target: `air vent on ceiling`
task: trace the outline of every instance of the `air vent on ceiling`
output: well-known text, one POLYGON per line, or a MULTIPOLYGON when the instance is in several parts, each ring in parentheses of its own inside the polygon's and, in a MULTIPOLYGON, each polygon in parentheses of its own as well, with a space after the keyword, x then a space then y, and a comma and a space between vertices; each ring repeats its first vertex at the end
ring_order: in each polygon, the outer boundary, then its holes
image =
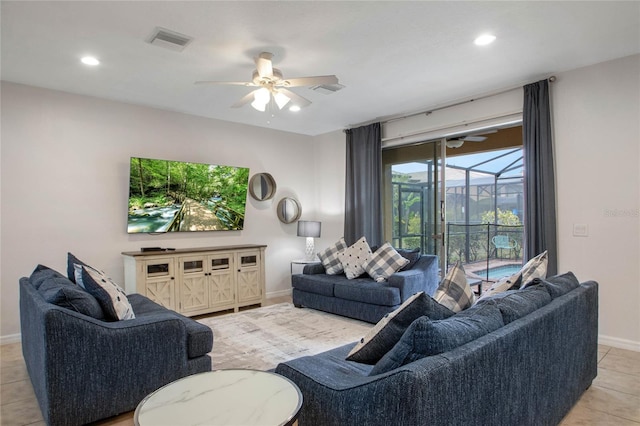
POLYGON ((344 88, 345 86, 341 84, 337 83, 333 84, 326 84, 318 85, 310 87, 310 89, 327 95, 334 93, 344 88))
POLYGON ((176 51, 182 51, 194 38, 164 28, 156 27, 152 35, 147 40, 148 43, 176 51))

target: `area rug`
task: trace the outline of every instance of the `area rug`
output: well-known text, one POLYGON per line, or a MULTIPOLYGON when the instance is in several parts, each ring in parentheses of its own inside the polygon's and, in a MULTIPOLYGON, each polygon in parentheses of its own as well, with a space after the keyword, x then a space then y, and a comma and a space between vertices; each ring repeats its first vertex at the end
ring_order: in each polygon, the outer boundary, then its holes
POLYGON ((363 322, 306 308, 295 308, 290 302, 273 305, 220 316, 204 318, 197 321, 213 329, 214 338, 213 349, 211 353, 213 369, 246 368, 265 370, 273 369, 281 362, 307 355, 313 355, 360 339, 374 325, 363 322))

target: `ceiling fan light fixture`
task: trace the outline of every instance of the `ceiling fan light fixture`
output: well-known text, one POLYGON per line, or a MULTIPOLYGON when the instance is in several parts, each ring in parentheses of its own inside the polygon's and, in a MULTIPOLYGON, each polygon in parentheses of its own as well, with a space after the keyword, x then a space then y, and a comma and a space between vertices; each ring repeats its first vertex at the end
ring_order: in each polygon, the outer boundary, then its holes
POLYGON ((464 140, 462 139, 452 139, 446 141, 446 146, 449 148, 459 148, 463 146, 464 142, 464 140))
POLYGON ((266 103, 262 103, 257 101, 258 100, 254 100, 251 104, 252 107, 257 110, 261 112, 265 112, 266 108, 266 103))
POLYGON ((289 107, 289 111, 294 112, 299 112, 301 109, 301 107, 297 105, 292 105, 289 107))
POLYGON ((263 88, 259 89, 254 92, 254 96, 255 102, 261 103, 266 105, 269 102, 270 98, 270 94, 269 90, 263 87, 263 88))
POLYGON ((280 92, 276 92, 274 95, 274 99, 279 109, 281 109, 285 106, 290 102, 290 98, 284 94, 280 92))

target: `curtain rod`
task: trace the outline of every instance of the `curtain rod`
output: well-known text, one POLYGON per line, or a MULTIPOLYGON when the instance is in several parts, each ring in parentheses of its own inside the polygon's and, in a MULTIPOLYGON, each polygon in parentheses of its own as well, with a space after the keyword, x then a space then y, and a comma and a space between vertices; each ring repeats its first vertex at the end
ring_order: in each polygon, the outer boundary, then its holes
MULTIPOLYGON (((524 85, 519 85, 510 88, 495 92, 482 95, 469 99, 452 103, 418 112, 394 116, 389 116, 386 118, 378 118, 361 124, 350 126, 350 128, 359 127, 365 125, 371 124, 378 121, 382 124, 386 124, 391 122, 400 120, 421 115, 429 115, 434 112, 484 99, 510 92, 516 90, 521 89, 524 85)), ((556 76, 552 75, 546 79, 552 83, 556 81, 556 76)), ((343 132, 345 132, 350 129, 343 129, 343 132)))

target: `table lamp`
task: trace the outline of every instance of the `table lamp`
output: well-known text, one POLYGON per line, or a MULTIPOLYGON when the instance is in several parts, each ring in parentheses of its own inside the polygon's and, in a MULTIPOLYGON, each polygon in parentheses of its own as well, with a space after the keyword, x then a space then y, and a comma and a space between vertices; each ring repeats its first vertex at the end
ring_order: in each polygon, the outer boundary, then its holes
POLYGON ((298 221, 297 232, 297 236, 306 237, 306 248, 305 252, 307 260, 313 260, 315 256, 314 249, 314 238, 320 237, 321 233, 321 222, 317 221, 304 221, 300 220, 302 221, 298 221))

